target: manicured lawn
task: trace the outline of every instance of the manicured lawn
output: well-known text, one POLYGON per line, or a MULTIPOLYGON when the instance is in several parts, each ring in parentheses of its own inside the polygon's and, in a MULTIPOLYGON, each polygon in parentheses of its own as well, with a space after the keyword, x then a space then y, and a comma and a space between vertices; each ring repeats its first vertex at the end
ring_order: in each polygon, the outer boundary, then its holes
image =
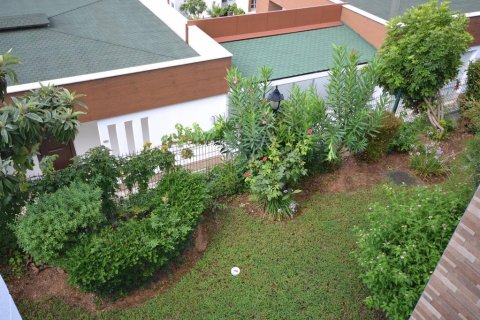
POLYGON ((242 209, 229 209, 217 214, 216 219, 221 219, 224 225, 211 242, 206 253, 191 271, 170 289, 144 304, 130 309, 90 314, 56 301, 36 303, 19 301, 19 307, 25 319, 73 319, 77 318, 126 319, 378 319, 382 316, 362 305, 367 292, 358 279, 359 270, 351 254, 355 247, 355 236, 352 230, 355 225, 362 225, 370 203, 381 198, 380 187, 353 193, 339 193, 317 194, 304 204, 304 214, 291 221, 280 223, 270 222, 245 214, 242 209), (237 277, 232 277, 229 270, 234 266, 240 267, 242 273, 237 277))

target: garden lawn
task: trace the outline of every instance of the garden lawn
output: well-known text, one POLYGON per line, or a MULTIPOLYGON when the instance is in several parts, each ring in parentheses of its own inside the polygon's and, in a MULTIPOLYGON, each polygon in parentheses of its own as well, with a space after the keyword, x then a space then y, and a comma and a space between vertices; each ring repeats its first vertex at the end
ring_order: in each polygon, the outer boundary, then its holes
POLYGON ((351 254, 355 247, 354 225, 363 225, 370 202, 379 200, 383 196, 379 187, 361 192, 316 194, 304 204, 304 213, 296 219, 282 223, 266 221, 260 218, 247 215, 241 208, 229 209, 217 214, 216 219, 222 219, 223 226, 212 240, 206 253, 190 272, 166 291, 144 304, 130 309, 102 312, 91 314, 66 305, 59 301, 49 301, 34 303, 30 301, 18 301, 20 310, 25 319, 70 319, 83 318, 106 319, 380 319, 380 315, 364 306, 363 301, 366 296, 366 290, 358 279, 359 269, 351 254), (238 277, 230 276, 230 269, 236 265, 242 270, 238 277))

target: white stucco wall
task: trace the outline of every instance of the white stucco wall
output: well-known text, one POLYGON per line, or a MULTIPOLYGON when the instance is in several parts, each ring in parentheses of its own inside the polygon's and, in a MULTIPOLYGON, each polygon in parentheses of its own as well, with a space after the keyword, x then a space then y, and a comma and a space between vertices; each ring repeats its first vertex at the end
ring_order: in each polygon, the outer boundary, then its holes
POLYGON ((212 127, 214 117, 220 115, 226 115, 227 96, 224 94, 216 96, 158 108, 100 120, 96 122, 87 123, 85 127, 80 129, 81 133, 75 140, 75 146, 81 146, 81 150, 76 150, 77 154, 81 154, 90 148, 97 146, 101 144, 113 150, 114 154, 120 155, 142 150, 144 142, 150 142, 154 145, 160 145, 162 136, 176 132, 175 125, 179 123, 185 126, 190 126, 194 123, 198 123, 205 131, 212 127), (96 133, 94 134, 90 131, 94 131, 94 124, 96 124, 96 133))

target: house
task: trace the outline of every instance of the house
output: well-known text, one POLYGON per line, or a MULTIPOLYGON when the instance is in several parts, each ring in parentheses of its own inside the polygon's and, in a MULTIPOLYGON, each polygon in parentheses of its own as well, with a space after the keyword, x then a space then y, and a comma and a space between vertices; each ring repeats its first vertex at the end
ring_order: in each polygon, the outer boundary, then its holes
POLYGON ((86 95, 83 100, 88 107, 88 113, 82 117, 78 135, 71 145, 64 146, 53 143, 43 144, 39 157, 52 153, 58 153, 65 163, 56 163, 57 167, 65 166, 73 155, 81 155, 94 146, 104 145, 118 155, 139 151, 147 141, 158 145, 162 136, 175 130, 174 125, 180 122, 187 126, 197 122, 205 129, 210 128, 214 116, 225 113, 228 87, 224 79, 227 70, 231 64, 231 54, 195 26, 186 27, 186 19, 168 5, 155 0, 85 0, 60 2, 55 0, 33 1, 3 0, 0 15, 0 53, 13 47, 13 53, 21 58, 23 64, 16 67, 19 82, 6 88, 9 95, 18 95, 47 84, 62 85, 72 91, 86 95), (28 29, 21 24, 28 20, 28 29), (40 16, 42 24, 35 22, 40 16))

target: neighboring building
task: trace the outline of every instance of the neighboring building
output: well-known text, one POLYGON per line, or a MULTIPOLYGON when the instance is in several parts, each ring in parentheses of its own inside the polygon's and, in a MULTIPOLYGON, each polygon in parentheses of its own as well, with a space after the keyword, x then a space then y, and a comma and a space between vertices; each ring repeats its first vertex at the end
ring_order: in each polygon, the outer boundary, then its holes
POLYGON ((54 152, 61 153, 61 159, 68 159, 75 154, 79 155, 98 145, 104 145, 112 149, 114 154, 124 154, 141 150, 145 141, 160 145, 162 135, 174 132, 175 123, 187 125, 197 122, 205 129, 211 128, 213 116, 225 113, 227 98, 228 86, 224 79, 227 70, 231 64, 231 54, 193 25, 188 28, 189 44, 186 43, 186 19, 168 6, 155 0, 84 0, 60 2, 56 0, 31 1, 3 0, 0 21, 3 28, 0 32, 0 53, 12 48, 14 53, 21 58, 23 64, 16 67, 19 83, 8 87, 8 93, 14 96, 39 87, 39 82, 65 86, 70 90, 87 95, 82 99, 88 107, 88 114, 82 117, 79 133, 72 145, 45 144, 41 150, 41 156, 54 152), (25 20, 35 22, 38 12, 46 23, 33 25, 26 29, 20 26, 25 20))

